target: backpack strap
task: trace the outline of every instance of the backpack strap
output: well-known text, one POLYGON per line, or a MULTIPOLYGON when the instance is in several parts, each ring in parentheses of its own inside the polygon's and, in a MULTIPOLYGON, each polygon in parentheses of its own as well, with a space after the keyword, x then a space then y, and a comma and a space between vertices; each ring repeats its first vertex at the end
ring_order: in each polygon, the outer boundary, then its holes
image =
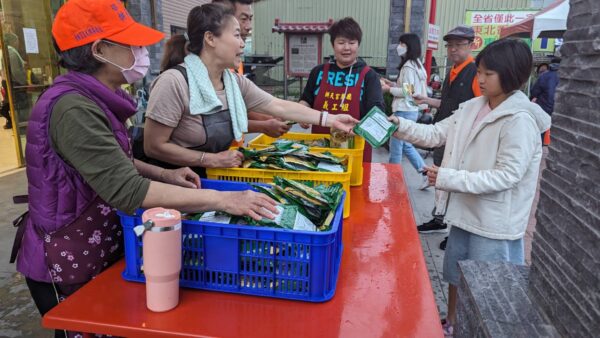
POLYGON ((175 69, 179 71, 183 76, 187 84, 188 83, 189 85, 189 82, 187 74, 187 69, 184 67, 180 65, 177 65, 173 67, 170 69, 175 69))
MULTIPOLYGON (((27 211, 21 215, 13 221, 13 226, 18 228, 14 238, 12 250, 11 249, 10 263, 14 263, 16 259, 21 246, 21 243, 25 232, 25 228, 27 220, 28 215, 28 211, 27 211)), ((19 195, 17 196, 13 196, 13 203, 16 204, 28 203, 28 195, 19 195)))

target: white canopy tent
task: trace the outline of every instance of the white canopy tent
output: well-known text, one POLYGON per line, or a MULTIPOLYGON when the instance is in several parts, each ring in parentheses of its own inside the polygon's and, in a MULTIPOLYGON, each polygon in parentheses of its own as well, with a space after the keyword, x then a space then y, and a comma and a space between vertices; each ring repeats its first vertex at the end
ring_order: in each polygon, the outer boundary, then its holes
POLYGON ((528 37, 534 39, 539 37, 546 38, 561 38, 567 27, 567 19, 570 8, 569 0, 557 0, 541 11, 526 19, 501 29, 501 38, 510 36, 523 37, 528 37))

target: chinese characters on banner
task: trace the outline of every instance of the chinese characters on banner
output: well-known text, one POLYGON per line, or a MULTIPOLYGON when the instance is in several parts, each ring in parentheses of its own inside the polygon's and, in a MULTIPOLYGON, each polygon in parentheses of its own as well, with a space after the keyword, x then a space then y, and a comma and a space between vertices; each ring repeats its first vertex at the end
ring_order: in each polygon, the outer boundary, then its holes
MULTIPOLYGON (((493 11, 480 10, 476 11, 466 11, 465 23, 473 27, 476 36, 474 42, 476 46, 475 52, 479 52, 488 44, 500 38, 500 28, 514 24, 528 18, 536 13, 536 10, 506 11, 493 11)), ((554 52, 554 39, 535 39, 533 49, 534 52, 554 52)), ((524 39, 530 44, 530 39, 524 39)))
POLYGON ((427 49, 436 50, 437 50, 439 45, 440 27, 436 25, 433 24, 429 24, 428 30, 427 49))

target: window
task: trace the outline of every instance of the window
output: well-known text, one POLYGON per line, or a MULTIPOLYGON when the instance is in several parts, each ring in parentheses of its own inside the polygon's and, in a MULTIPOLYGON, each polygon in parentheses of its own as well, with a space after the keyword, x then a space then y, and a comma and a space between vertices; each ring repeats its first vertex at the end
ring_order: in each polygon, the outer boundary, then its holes
POLYGON ((170 29, 171 35, 183 34, 186 32, 186 28, 178 26, 172 25, 171 24, 170 29))

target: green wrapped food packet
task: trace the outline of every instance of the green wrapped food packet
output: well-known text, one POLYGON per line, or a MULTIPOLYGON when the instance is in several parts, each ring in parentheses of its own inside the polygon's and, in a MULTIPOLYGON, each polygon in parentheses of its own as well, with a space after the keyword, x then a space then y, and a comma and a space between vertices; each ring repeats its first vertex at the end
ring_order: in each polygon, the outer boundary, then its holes
POLYGON ((206 211, 208 212, 186 213, 182 213, 182 220, 188 220, 206 222, 226 224, 230 224, 232 221, 232 216, 224 212, 218 211, 206 211))
POLYGON ((363 137, 373 147, 377 148, 385 144, 398 128, 397 125, 389 121, 386 114, 382 110, 377 107, 373 107, 369 112, 353 129, 356 134, 363 137))
POLYGON ((342 173, 346 171, 344 167, 342 165, 328 162, 326 161, 322 161, 318 163, 317 168, 320 171, 327 172, 342 173))
POLYGON ((198 221, 225 224, 230 224, 232 219, 232 216, 223 212, 211 211, 207 211, 209 212, 204 212, 201 217, 197 219, 198 221))
POLYGON ((273 220, 264 218, 259 223, 259 225, 282 228, 284 229, 302 231, 317 231, 317 227, 305 216, 300 212, 298 207, 294 205, 284 204, 276 207, 279 212, 273 220))

